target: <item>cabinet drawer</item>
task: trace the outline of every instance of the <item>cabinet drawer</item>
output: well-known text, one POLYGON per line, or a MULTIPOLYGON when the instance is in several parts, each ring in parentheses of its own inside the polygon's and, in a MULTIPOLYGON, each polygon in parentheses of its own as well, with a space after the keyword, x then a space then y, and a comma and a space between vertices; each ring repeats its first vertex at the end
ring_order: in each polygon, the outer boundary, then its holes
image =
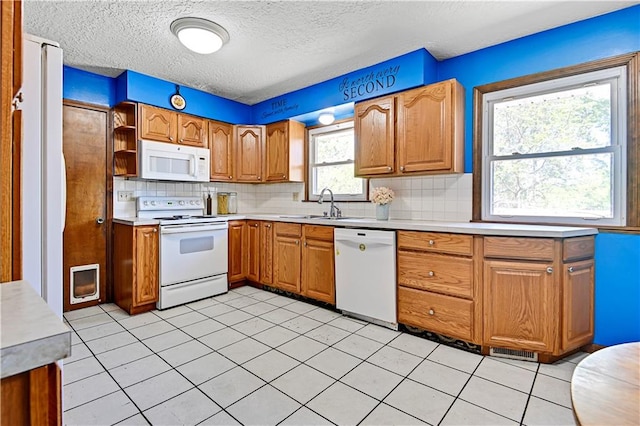
POLYGON ((563 262, 572 261, 581 259, 592 258, 594 255, 594 236, 588 236, 586 237, 581 237, 566 239, 563 243, 563 262))
POLYGON ((424 250, 436 252, 466 255, 472 255, 473 249, 473 238, 471 235, 440 233, 401 231, 398 234, 398 248, 403 248, 417 250, 424 250))
POLYGON ((449 294, 469 298, 473 297, 472 281, 473 277, 473 259, 427 253, 413 252, 401 250, 398 253, 398 285, 449 294))
POLYGON ((416 326, 430 331, 465 340, 472 341, 473 301, 403 287, 398 287, 398 323, 416 326))
POLYGON ((275 225, 275 229, 276 235, 287 235, 295 237, 300 237, 302 232, 302 224, 289 223, 277 222, 275 225))
POLYGON ((333 242, 334 234, 332 226, 324 226, 304 225, 303 229, 305 238, 328 241, 333 242))
POLYGON ((542 238, 524 238, 502 237, 484 237, 484 257, 518 259, 526 259, 545 260, 552 261, 554 258, 554 240, 542 238))

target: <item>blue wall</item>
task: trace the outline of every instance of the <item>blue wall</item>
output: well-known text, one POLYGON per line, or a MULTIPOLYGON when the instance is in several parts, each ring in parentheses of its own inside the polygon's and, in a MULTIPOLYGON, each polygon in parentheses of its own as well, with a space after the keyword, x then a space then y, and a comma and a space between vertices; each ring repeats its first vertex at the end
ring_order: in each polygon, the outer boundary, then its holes
MULTIPOLYGON (((640 5, 550 30, 439 62, 423 49, 293 92, 257 104, 252 107, 182 86, 181 91, 188 103, 185 112, 232 123, 250 123, 263 124, 292 117, 311 125, 316 124, 318 110, 333 110, 338 118, 352 116, 354 102, 449 78, 455 78, 466 88, 465 120, 465 172, 472 172, 472 109, 473 87, 489 83, 640 50, 640 5), (371 79, 382 78, 382 84, 366 85, 371 79)), ((596 332, 594 343, 604 345, 640 340, 640 235, 630 235, 603 233, 596 237, 596 332)), ((169 108, 168 99, 175 90, 175 84, 127 70, 115 80, 68 67, 64 67, 64 97, 80 101, 112 106, 122 100, 127 99, 169 108)))

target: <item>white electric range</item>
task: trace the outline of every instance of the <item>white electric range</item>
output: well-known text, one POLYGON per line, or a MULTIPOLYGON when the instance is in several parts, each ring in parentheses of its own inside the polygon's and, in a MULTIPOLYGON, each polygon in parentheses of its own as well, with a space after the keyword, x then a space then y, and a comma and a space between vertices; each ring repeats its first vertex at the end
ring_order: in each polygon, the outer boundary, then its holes
POLYGON ((204 216, 204 202, 202 198, 189 196, 171 197, 160 197, 142 196, 137 198, 137 217, 142 218, 151 218, 159 220, 160 227, 159 264, 160 293, 157 308, 164 309, 223 293, 228 291, 227 273, 228 269, 228 223, 226 217, 204 216))

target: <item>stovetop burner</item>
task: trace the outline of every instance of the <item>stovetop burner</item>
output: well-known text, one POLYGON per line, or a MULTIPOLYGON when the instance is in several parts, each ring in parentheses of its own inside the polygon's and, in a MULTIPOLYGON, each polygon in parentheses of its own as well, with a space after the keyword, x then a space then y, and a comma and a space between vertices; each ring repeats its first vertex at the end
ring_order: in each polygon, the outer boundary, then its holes
POLYGON ((201 216, 181 215, 173 215, 175 216, 159 217, 154 217, 154 219, 159 220, 177 220, 193 218, 200 218, 201 216))

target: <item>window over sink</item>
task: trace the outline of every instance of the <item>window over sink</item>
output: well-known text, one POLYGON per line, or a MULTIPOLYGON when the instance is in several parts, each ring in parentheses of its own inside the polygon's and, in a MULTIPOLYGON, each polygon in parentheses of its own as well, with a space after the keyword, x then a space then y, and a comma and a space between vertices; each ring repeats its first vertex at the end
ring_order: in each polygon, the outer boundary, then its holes
POLYGON ((367 179, 354 177, 354 121, 349 121, 310 129, 308 133, 308 200, 317 200, 323 188, 327 187, 333 190, 335 201, 365 201, 367 197, 367 179))

